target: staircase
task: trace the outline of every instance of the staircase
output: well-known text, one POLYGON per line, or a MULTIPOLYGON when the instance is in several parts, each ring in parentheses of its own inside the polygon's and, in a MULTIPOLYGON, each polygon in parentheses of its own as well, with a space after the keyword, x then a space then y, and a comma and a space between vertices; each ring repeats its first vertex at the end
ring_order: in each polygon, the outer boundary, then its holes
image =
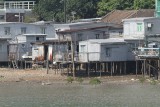
POLYGON ((14 69, 18 69, 18 66, 16 61, 14 60, 13 59, 12 64, 14 69))

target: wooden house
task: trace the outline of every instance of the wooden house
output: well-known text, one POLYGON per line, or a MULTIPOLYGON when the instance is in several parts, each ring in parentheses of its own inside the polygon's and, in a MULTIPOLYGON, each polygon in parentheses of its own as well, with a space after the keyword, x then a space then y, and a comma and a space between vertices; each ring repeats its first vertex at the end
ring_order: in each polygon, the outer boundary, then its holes
POLYGON ((109 39, 98 39, 100 40, 92 39, 84 41, 81 41, 79 44, 79 61, 84 62, 107 62, 122 61, 126 61, 129 59, 127 58, 128 48, 127 43, 123 40, 125 39, 118 39, 113 38, 109 39))
POLYGON ((45 62, 43 61, 49 60, 50 62, 54 61, 55 62, 64 62, 68 61, 68 63, 71 59, 71 57, 69 56, 71 52, 69 50, 70 46, 70 42, 66 41, 51 40, 53 41, 38 42, 32 43, 32 60, 36 62, 45 62))
MULTIPOLYGON (((0 45, 3 45, 0 47, 6 47, 3 51, 4 54, 9 56, 13 56, 13 53, 15 54, 14 58, 17 60, 23 60, 21 59, 23 55, 23 54, 27 54, 31 53, 31 50, 32 48, 30 44, 32 42, 45 41, 46 39, 51 40, 55 38, 55 33, 54 26, 50 23, 45 22, 29 23, 5 22, 1 22, 0 25, 0 39, 6 42, 5 43, 0 45), (8 42, 8 47, 7 49, 6 44, 4 44, 8 42), (17 50, 15 51, 17 52, 13 52, 13 51, 17 50), (12 55, 10 55, 11 53, 12 55), (18 46, 15 46, 16 45, 18 46)), ((4 60, 0 60, 0 62, 2 61, 4 60)), ((8 61, 9 59, 5 60, 8 61)))

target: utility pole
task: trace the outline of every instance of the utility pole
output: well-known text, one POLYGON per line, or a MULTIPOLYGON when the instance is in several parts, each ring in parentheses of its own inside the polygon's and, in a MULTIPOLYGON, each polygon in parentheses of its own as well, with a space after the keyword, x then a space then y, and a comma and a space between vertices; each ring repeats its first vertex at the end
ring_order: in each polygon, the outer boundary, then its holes
POLYGON ((71 45, 72 57, 72 64, 73 76, 75 79, 75 68, 74 55, 74 44, 73 39, 71 34, 71 45))

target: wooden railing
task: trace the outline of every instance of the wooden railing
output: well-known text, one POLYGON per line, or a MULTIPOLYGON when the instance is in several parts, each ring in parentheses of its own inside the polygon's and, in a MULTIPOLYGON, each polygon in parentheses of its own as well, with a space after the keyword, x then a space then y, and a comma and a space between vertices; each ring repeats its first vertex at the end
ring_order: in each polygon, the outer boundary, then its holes
POLYGON ((144 48, 140 47, 142 48, 138 48, 138 56, 141 57, 146 57, 155 58, 159 58, 160 56, 160 48, 144 48))

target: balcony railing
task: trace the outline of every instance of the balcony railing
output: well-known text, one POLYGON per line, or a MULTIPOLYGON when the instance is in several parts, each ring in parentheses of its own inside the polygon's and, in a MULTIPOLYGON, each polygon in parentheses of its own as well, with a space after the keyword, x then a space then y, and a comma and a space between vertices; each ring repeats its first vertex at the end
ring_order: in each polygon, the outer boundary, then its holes
POLYGON ((160 56, 160 48, 138 48, 138 56, 141 57, 155 58, 159 58, 160 56))

